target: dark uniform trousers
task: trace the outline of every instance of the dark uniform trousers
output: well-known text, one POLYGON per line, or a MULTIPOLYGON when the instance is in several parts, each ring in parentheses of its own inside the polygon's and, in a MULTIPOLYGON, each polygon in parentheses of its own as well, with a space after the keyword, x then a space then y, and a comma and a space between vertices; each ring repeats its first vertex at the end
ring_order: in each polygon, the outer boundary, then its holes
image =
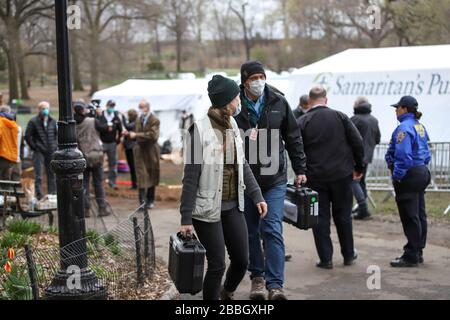
POLYGON ((351 219, 353 195, 352 190, 352 177, 350 176, 343 179, 329 182, 308 180, 307 186, 311 188, 319 193, 319 219, 318 226, 313 229, 314 239, 319 257, 322 262, 331 262, 333 254, 333 247, 330 235, 331 213, 336 227, 342 254, 345 259, 351 259, 354 255, 354 245, 352 227, 352 219, 351 219))
POLYGON ((430 172, 426 166, 421 166, 409 169, 406 175, 401 182, 394 181, 394 187, 396 195, 396 200, 399 213, 405 235, 408 241, 404 248, 404 258, 412 262, 417 263, 426 244, 427 232, 427 218, 425 208, 425 198, 424 200, 425 191, 431 180, 430 172))

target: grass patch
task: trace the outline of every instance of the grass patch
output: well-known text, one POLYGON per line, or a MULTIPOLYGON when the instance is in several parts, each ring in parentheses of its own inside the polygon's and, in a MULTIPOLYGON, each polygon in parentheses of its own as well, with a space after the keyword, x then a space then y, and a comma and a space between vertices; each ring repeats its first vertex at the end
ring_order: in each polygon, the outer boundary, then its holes
POLYGON ((10 232, 6 232, 0 236, 0 247, 3 248, 21 248, 27 244, 31 238, 27 235, 10 232))
POLYGON ((13 220, 7 223, 7 230, 13 233, 25 235, 29 235, 29 236, 42 232, 42 226, 39 224, 35 222, 28 220, 22 220, 16 219, 18 220, 13 220))
MULTIPOLYGON (((450 204, 450 193, 441 193, 429 192, 425 194, 426 207, 427 213, 429 217, 441 219, 445 221, 450 222, 450 214, 445 215, 443 214, 445 210, 450 204)), ((378 208, 374 209, 371 205, 370 209, 377 214, 381 214, 398 215, 398 211, 395 200, 394 196, 390 197, 388 201, 384 202, 383 201, 387 194, 387 192, 373 191, 371 194, 378 208)))

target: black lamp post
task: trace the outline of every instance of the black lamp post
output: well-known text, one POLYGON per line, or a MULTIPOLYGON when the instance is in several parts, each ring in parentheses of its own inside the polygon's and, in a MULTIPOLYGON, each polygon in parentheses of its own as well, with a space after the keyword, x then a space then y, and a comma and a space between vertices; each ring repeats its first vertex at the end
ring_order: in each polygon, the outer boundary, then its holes
POLYGON ((46 290, 46 298, 51 299, 106 299, 107 295, 105 287, 101 285, 93 272, 89 269, 85 236, 85 226, 83 202, 83 172, 86 166, 86 161, 77 146, 76 127, 72 111, 72 96, 70 74, 70 65, 67 20, 67 0, 55 0, 56 31, 57 41, 57 62, 59 107, 58 138, 58 149, 53 156, 51 165, 56 174, 58 207, 58 219, 60 250, 60 269, 54 278, 51 284, 46 290))

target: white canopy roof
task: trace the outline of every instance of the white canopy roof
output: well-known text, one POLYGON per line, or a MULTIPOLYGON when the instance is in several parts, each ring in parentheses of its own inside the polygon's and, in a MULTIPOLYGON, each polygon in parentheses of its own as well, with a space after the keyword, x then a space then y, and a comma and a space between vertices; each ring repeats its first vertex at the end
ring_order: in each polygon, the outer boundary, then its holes
POLYGON ((301 95, 308 93, 311 88, 316 85, 322 85, 327 89, 329 106, 352 116, 354 101, 360 96, 367 96, 372 105, 373 115, 379 119, 380 127, 382 134, 382 141, 386 142, 391 139, 391 135, 397 124, 394 112, 390 105, 399 101, 403 95, 412 95, 419 101, 419 110, 423 112, 425 116, 421 120, 429 132, 431 140, 435 142, 450 142, 450 127, 447 122, 450 117, 450 45, 438 45, 436 46, 424 46, 366 49, 350 49, 324 59, 295 71, 291 74, 287 96, 291 106, 296 106, 301 95))
POLYGON ((388 48, 354 49, 349 49, 304 67, 296 70, 293 74, 298 74, 319 73, 324 71, 336 73, 369 72, 389 71, 408 70, 441 69, 445 68, 450 69, 450 45, 437 45, 435 46, 390 47, 388 48))

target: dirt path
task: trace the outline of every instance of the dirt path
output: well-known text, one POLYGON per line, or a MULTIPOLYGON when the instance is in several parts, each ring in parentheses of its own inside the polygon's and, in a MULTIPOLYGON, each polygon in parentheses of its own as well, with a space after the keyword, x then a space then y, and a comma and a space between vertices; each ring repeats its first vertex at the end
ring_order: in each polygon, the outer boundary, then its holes
MULTIPOLYGON (((431 223, 429 230, 429 244, 425 251, 425 263, 423 267, 412 269, 394 269, 389 266, 389 261, 400 254, 405 240, 398 219, 390 215, 382 218, 378 217, 371 221, 365 222, 355 222, 354 227, 355 244, 359 254, 359 258, 355 266, 344 268, 334 227, 332 234, 335 251, 334 260, 335 268, 331 270, 324 270, 318 269, 314 266, 317 256, 311 231, 300 231, 286 224, 284 233, 287 251, 293 255, 292 260, 286 264, 286 292, 289 299, 450 299, 450 238, 449 225, 436 223, 431 223), (369 290, 366 283, 370 275, 367 271, 368 266, 378 266, 381 271, 381 290, 369 290)), ((151 215, 156 241, 157 254, 166 261, 168 257, 168 243, 169 235, 177 231, 179 222, 179 215, 176 203, 170 204, 163 204, 159 203, 151 215)), ((114 199, 112 204, 123 218, 137 205, 134 200, 114 199)), ((250 282, 246 276, 235 295, 239 299, 247 299, 250 282)), ((202 296, 192 296, 183 295, 181 299, 200 299, 202 296)))

